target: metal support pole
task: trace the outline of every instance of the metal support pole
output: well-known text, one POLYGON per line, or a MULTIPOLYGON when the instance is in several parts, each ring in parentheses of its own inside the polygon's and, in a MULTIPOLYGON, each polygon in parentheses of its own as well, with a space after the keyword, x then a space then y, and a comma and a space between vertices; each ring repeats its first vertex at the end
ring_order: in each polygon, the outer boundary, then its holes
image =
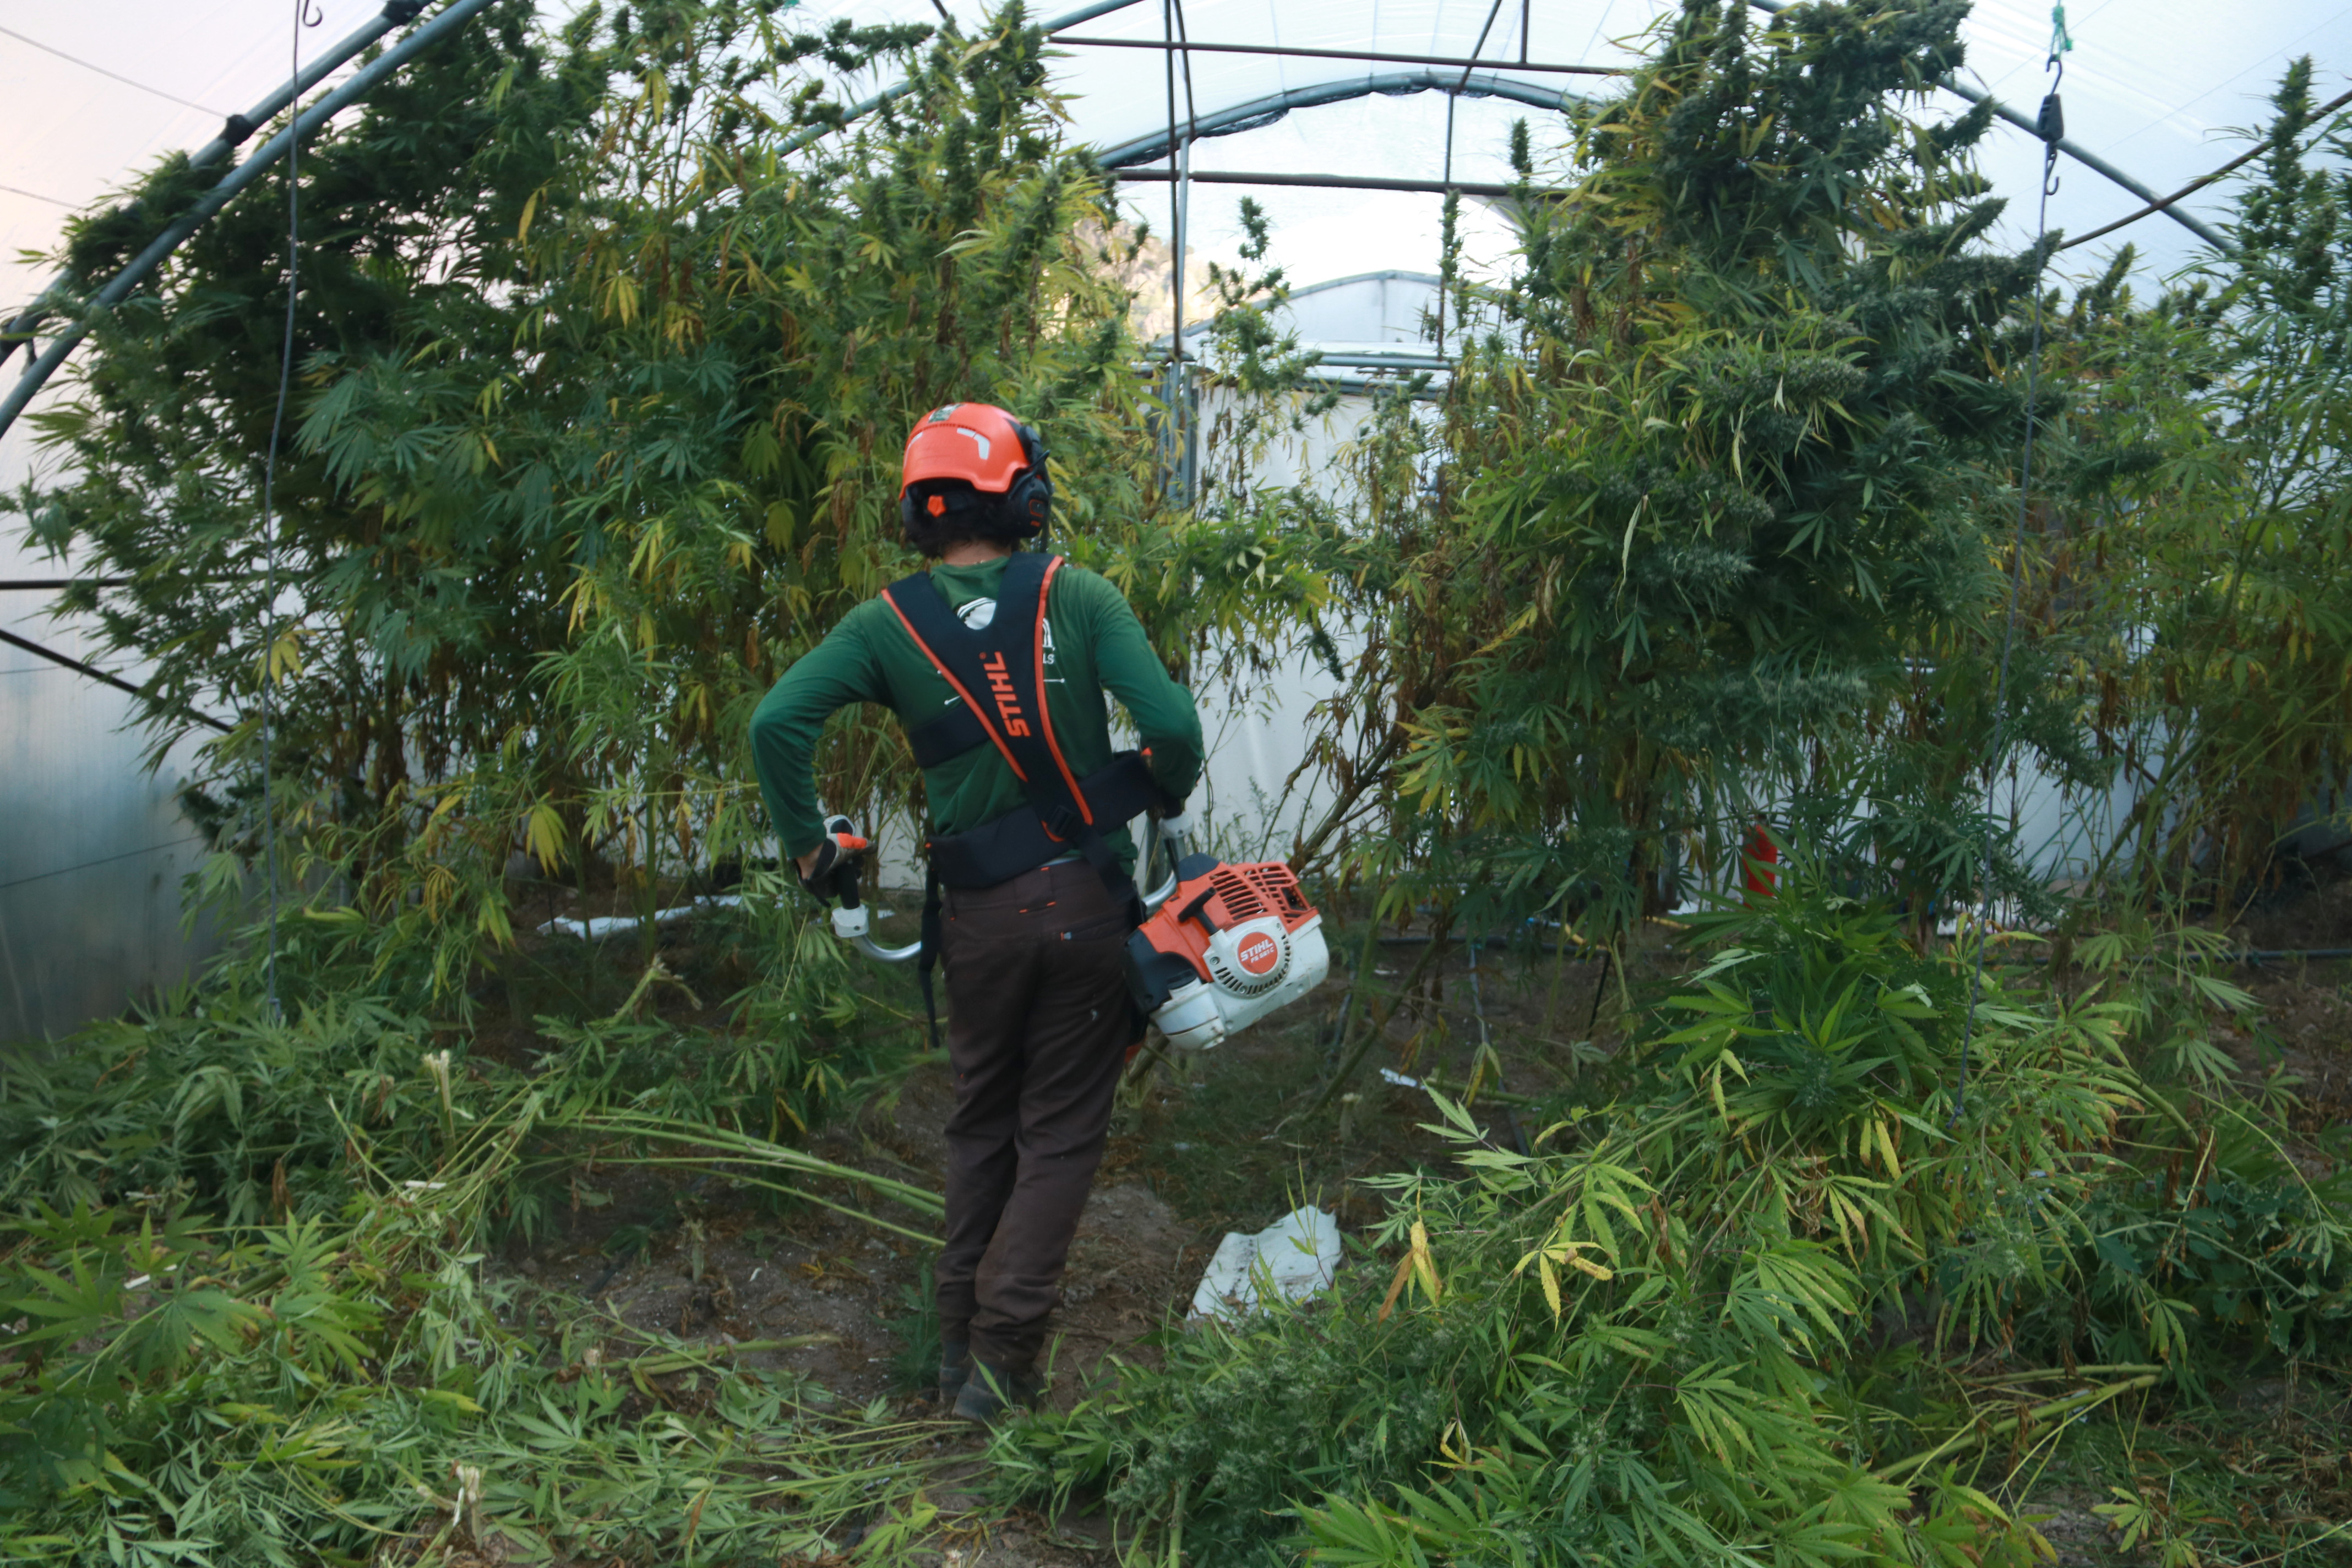
MULTIPOLYGON (((1446 319, 1446 291, 1451 279, 1451 268, 1446 252, 1451 236, 1441 217, 1441 252, 1438 269, 1441 281, 1436 291, 1435 351, 1441 357, 1444 354, 1446 319)), ((1452 169, 1455 111, 1459 100, 1457 92, 1447 95, 1443 172, 1443 183, 1449 187, 1453 183, 1452 169)), ((1458 204, 1449 188, 1447 205, 1458 208, 1458 204)))
MULTIPOLYGON (((1171 0, 1180 61, 1183 79, 1187 131, 1174 172, 1179 214, 1176 273, 1180 296, 1183 288, 1190 236, 1191 161, 1199 132, 1194 90, 1190 68, 1189 32, 1181 0, 1171 0)), ((1176 392, 1180 444, 1177 477, 1180 494, 1187 506, 1193 503, 1197 473, 1197 434, 1190 363, 1181 353, 1181 307, 1172 342, 1177 376, 1176 392)))
MULTIPOLYGON (((1494 0, 1460 79, 1447 99, 1443 175, 1446 184, 1451 187, 1456 108, 1461 89, 1467 86, 1473 69, 1500 13, 1503 0, 1494 0)), ((1441 225, 1440 285, 1437 300, 1435 348, 1441 358, 1444 353, 1446 317, 1446 288, 1452 281, 1452 258, 1446 253, 1453 236, 1441 225)), ((1449 190, 1448 207, 1459 208, 1449 190)))
POLYGON ((1164 47, 1163 60, 1168 122, 1166 143, 1169 156, 1171 331, 1162 393, 1167 416, 1160 445, 1167 478, 1163 491, 1173 500, 1181 487, 1184 415, 1182 393, 1184 342, 1183 279, 1185 163, 1182 151, 1189 146, 1189 137, 1180 147, 1175 82, 1176 60, 1173 0, 1162 0, 1164 47))
POLYGON ((1181 193, 1183 184, 1177 133, 1173 8, 1171 0, 1162 0, 1163 26, 1168 49, 1163 56, 1168 120, 1167 143, 1171 165, 1171 313, 1170 397, 1171 410, 1174 406, 1175 366, 1181 362, 1183 346, 1181 193))

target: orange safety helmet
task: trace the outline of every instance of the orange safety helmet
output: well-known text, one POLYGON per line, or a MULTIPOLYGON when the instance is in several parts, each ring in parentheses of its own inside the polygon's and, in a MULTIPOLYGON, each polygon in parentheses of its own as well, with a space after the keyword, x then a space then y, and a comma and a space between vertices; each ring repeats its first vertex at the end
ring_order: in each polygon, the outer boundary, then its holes
MULTIPOLYGON (((917 423, 907 442, 902 463, 901 521, 911 525, 917 504, 911 489, 926 481, 961 480, 984 496, 1000 499, 1005 520, 1021 525, 1022 538, 1042 533, 1049 519, 1053 490, 1046 470, 1047 452, 1038 433, 999 406, 961 402, 939 407, 917 423)), ((951 497, 934 492, 925 499, 925 509, 934 518, 961 508, 951 497)))

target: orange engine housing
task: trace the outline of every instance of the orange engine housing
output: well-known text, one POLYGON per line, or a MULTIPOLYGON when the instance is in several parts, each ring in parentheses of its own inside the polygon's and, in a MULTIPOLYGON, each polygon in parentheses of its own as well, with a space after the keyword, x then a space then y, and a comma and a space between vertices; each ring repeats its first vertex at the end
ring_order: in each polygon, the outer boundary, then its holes
POLYGON ((1281 862, 1229 865, 1204 854, 1180 860, 1175 892, 1129 938, 1127 959, 1128 983, 1138 1005, 1180 1047, 1205 1049, 1321 983, 1329 966, 1318 913, 1305 898, 1294 872, 1281 862))

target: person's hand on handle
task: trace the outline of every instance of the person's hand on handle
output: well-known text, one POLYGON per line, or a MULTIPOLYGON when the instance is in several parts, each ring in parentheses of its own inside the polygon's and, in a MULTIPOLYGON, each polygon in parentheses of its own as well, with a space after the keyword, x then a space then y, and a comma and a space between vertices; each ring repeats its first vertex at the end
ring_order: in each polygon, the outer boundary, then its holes
POLYGON ((821 899, 829 895, 832 876, 843 864, 870 848, 870 841, 846 829, 846 820, 837 819, 833 830, 811 851, 794 858, 803 887, 821 899))

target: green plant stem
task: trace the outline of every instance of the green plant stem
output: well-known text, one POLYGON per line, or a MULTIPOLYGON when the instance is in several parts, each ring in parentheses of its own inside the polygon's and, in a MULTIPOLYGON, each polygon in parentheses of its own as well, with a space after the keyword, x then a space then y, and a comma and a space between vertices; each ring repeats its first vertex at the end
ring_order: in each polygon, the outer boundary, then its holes
MULTIPOLYGON (((1384 1037, 1386 1027, 1444 944, 1444 934, 1441 930, 1427 945, 1404 983, 1391 995, 1389 1006, 1370 1026, 1303 1114, 1309 1117, 1322 1110, 1350 1079, 1374 1044, 1384 1037)), ((1378 921, 1374 920, 1360 959, 1358 981, 1350 994, 1351 1010, 1356 994, 1369 987, 1371 958, 1377 942, 1378 921)))
POLYGON ((1873 1478, 1885 1482, 1918 1469, 1938 1458, 2012 1431, 2026 1420, 2040 1421, 2057 1415, 2078 1415, 2129 1391, 2154 1386, 2161 1374, 2151 1373, 2053 1400, 2000 1422, 1964 1428, 1932 1448, 1873 1471, 1873 1478))
POLYGON ((627 1112, 584 1112, 551 1120, 551 1123, 585 1133, 661 1140, 728 1152, 733 1158, 787 1168, 805 1174, 824 1176, 862 1185, 929 1214, 944 1215, 944 1200, 936 1194, 896 1179, 835 1163, 794 1149, 719 1126, 696 1126, 627 1112))
MULTIPOLYGON (((730 1171, 729 1179, 741 1185, 754 1186, 808 1202, 932 1248, 943 1245, 942 1237, 918 1231, 863 1210, 831 1200, 800 1187, 730 1171)), ((642 1156, 601 1159, 601 1164, 725 1168, 736 1162, 723 1156, 642 1156)))

